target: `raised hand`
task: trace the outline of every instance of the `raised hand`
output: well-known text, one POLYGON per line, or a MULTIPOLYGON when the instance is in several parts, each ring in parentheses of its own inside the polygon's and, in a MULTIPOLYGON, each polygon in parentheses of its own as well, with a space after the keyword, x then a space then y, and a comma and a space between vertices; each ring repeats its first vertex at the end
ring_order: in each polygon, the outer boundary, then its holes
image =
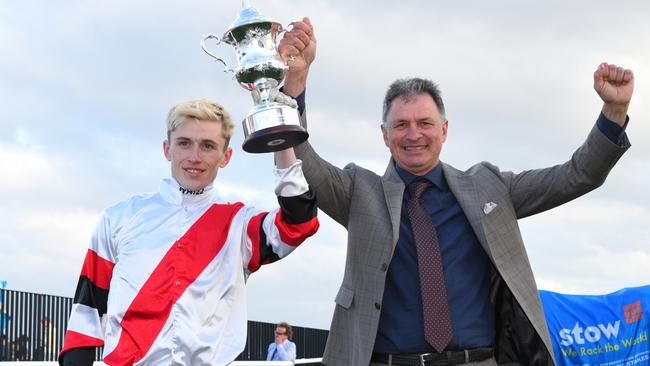
POLYGON ((317 42, 311 22, 309 18, 306 17, 301 21, 292 22, 292 30, 285 33, 279 45, 278 49, 281 56, 289 66, 289 70, 285 79, 284 89, 285 93, 294 97, 301 93, 305 88, 308 71, 311 64, 315 60, 317 42))
POLYGON ((633 93, 634 85, 634 76, 631 70, 620 67, 613 64, 601 63, 594 73, 594 88, 604 103, 603 112, 607 118, 621 125, 625 122, 628 107, 633 93))

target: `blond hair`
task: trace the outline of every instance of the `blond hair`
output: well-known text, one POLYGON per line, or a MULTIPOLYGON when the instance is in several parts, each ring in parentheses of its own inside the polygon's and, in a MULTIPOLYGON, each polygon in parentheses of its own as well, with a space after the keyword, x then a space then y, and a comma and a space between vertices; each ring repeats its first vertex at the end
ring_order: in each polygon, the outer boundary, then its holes
POLYGON ((222 134, 226 141, 224 149, 228 147, 229 141, 234 133, 235 126, 228 112, 219 104, 206 99, 201 99, 197 100, 193 100, 180 103, 171 108, 166 119, 168 140, 170 136, 170 133, 180 126, 186 119, 192 119, 206 121, 215 121, 221 123, 222 127, 222 134))

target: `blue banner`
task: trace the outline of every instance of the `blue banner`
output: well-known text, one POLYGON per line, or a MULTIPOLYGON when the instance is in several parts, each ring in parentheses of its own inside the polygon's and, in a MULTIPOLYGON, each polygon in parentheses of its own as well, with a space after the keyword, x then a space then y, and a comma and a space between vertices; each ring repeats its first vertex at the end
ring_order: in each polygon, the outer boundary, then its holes
MULTIPOLYGON (((8 321, 12 318, 8 315, 6 307, 4 301, 4 291, 0 291, 0 334, 6 334, 7 326, 8 321)), ((2 284, 2 289, 4 289, 5 285, 6 285, 6 280, 1 282, 5 282, 5 284, 2 284)), ((0 347, 2 346, 1 344, 0 347)))
POLYGON ((648 340, 649 324, 650 286, 627 288, 608 295, 568 295, 539 290, 558 366, 572 365, 589 366, 650 366, 650 344, 648 340))

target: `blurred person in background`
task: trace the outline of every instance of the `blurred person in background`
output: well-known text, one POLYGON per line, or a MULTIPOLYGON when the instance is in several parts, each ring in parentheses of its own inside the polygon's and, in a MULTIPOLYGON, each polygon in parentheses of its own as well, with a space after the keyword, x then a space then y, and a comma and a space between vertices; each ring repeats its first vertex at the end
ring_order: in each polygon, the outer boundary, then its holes
POLYGON ((277 325, 274 333, 275 337, 274 342, 269 345, 267 353, 266 361, 295 361, 296 357, 296 345, 291 341, 292 337, 292 328, 287 322, 282 322, 277 325))

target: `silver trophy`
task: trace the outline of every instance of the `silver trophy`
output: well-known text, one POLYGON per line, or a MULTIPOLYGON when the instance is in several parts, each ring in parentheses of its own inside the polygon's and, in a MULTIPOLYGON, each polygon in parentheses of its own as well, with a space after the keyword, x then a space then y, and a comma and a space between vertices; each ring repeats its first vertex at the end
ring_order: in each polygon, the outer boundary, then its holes
POLYGON ((241 86, 252 93, 255 104, 243 121, 245 140, 242 147, 246 151, 252 153, 260 153, 277 151, 298 145, 308 138, 308 134, 300 118, 297 109, 274 100, 278 93, 279 84, 283 81, 288 68, 278 53, 278 35, 285 31, 280 23, 260 14, 258 10, 250 6, 247 0, 243 0, 241 12, 221 38, 211 33, 202 39, 201 46, 207 54, 223 64, 226 72, 232 72, 241 86), (234 47, 237 55, 237 66, 233 71, 225 61, 208 50, 205 42, 210 39, 216 40, 216 44, 225 43, 234 47))

